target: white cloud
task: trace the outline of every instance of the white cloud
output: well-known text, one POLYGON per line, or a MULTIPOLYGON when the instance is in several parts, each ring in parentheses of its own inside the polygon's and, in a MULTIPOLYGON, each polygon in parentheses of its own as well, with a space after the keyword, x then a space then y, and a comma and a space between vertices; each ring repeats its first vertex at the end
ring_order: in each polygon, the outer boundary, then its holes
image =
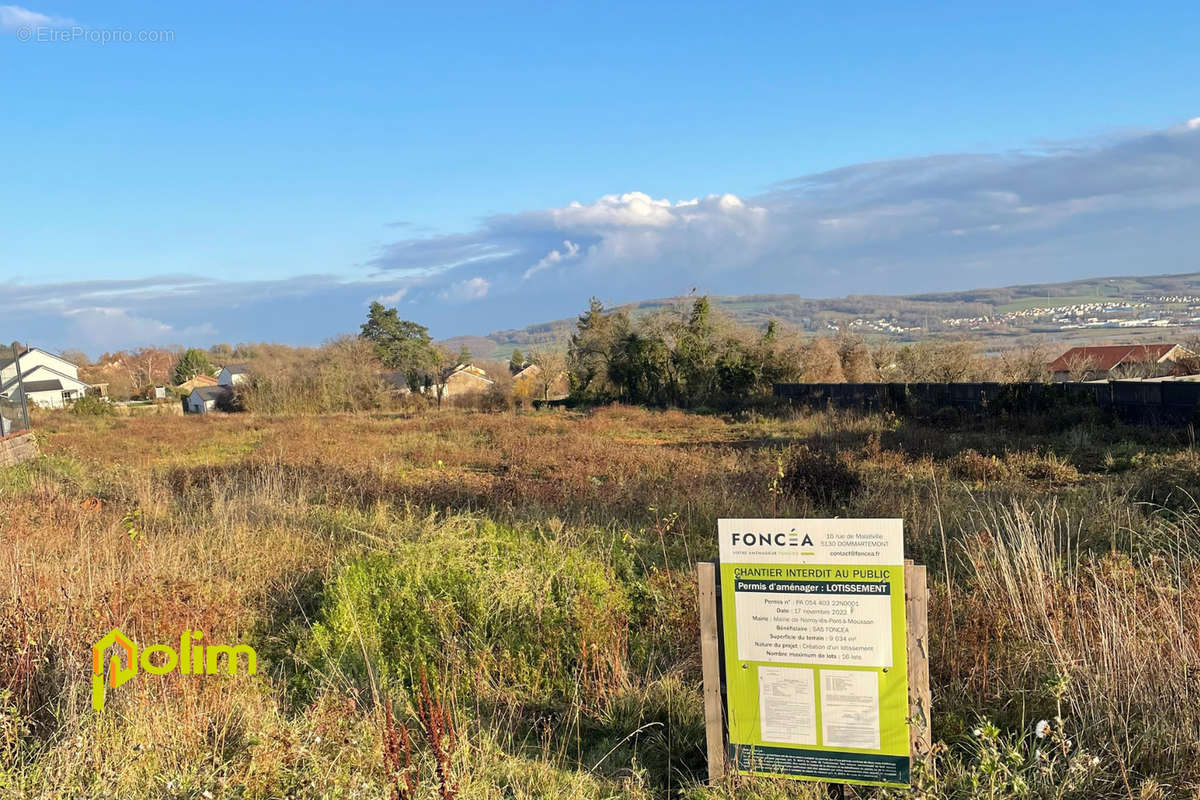
POLYGON ((73 24, 71 19, 50 16, 15 5, 0 5, 0 28, 7 30, 16 30, 22 28, 53 27, 73 24))
POLYGON ((535 277, 554 281, 637 278, 665 263, 703 273, 733 267, 756 255, 767 234, 768 210, 728 194, 674 203, 639 192, 605 195, 590 203, 573 202, 563 207, 501 215, 487 219, 477 232, 402 240, 386 248, 371 264, 384 272, 421 276, 428 285, 441 285, 443 298, 461 295, 461 290, 445 290, 473 274, 482 276, 492 287, 503 285, 509 291, 525 291, 520 285, 535 277), (556 268, 571 262, 570 274, 556 268))
POLYGON ((579 245, 569 240, 563 240, 563 250, 552 250, 532 267, 525 271, 522 278, 527 280, 536 273, 559 265, 568 260, 574 259, 580 252, 579 245))
POLYGON ((193 342, 202 337, 211 337, 217 332, 211 324, 205 323, 179 328, 152 318, 136 315, 123 308, 96 306, 64 311, 73 338, 93 349, 114 349, 126 346, 131 342, 146 343, 178 343, 193 342))
POLYGON ((487 296, 491 283, 482 277, 476 277, 459 281, 454 283, 441 292, 441 298, 454 302, 468 302, 482 299, 487 296))
MULTIPOLYGON (((567 206, 540 213, 547 214, 557 228, 572 231, 590 231, 596 233, 634 229, 669 229, 716 216, 738 214, 747 207, 736 195, 728 194, 672 203, 665 199, 656 200, 644 193, 636 191, 620 195, 606 195, 589 204, 574 202, 567 206)), ((539 212, 528 212, 536 218, 539 212)))
POLYGON ((383 304, 396 304, 403 300, 409 291, 409 287, 403 287, 387 295, 381 295, 376 298, 377 301, 383 304))
POLYGON ((644 193, 636 191, 619 195, 605 195, 595 202, 586 205, 576 201, 563 208, 553 209, 549 212, 557 226, 566 229, 583 228, 598 229, 622 227, 662 227, 670 225, 674 220, 671 203, 667 200, 656 200, 644 193))

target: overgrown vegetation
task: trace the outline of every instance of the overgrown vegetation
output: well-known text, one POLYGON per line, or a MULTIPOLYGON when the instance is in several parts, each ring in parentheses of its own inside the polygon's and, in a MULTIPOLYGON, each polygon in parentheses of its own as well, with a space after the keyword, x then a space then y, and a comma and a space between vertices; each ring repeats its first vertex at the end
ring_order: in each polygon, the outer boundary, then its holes
POLYGON ((476 398, 472 405, 495 409, 545 400, 569 383, 574 405, 593 405, 616 401, 658 407, 729 410, 754 406, 770 396, 774 382, 947 382, 983 380, 1019 382, 1047 380, 1046 364, 1052 357, 1040 345, 981 355, 977 343, 951 337, 899 345, 876 337, 871 344, 853 333, 819 334, 767 320, 761 324, 739 323, 704 296, 631 316, 626 310, 608 310, 594 299, 566 341, 552 342, 538 349, 516 350, 502 360, 475 359, 465 345, 454 349, 433 340, 424 325, 400 318, 397 309, 373 303, 357 337, 337 337, 316 348, 255 343, 214 345, 206 350, 149 348, 105 354, 91 364, 84 354, 72 351, 86 382, 107 384, 110 398, 154 398, 153 386, 178 384, 198 375, 214 375, 222 365, 248 365, 252 387, 242 388, 236 406, 272 414, 405 409, 416 396, 422 402, 441 403, 447 377, 461 364, 475 363, 495 382, 486 399, 476 398), (538 367, 537 374, 516 382, 511 377, 529 364, 538 367))
POLYGON ((115 412, 112 405, 106 399, 93 395, 84 395, 71 402, 70 409, 73 414, 81 416, 113 416, 115 412))
POLYGON ((233 407, 222 410, 247 411, 273 415, 294 414, 323 414, 375 410, 387 407, 390 399, 389 388, 380 375, 370 347, 366 342, 350 337, 344 337, 333 341, 317 351, 300 366, 272 373, 257 371, 244 383, 236 386, 232 398, 233 407))
MULTIPOLYGON (((1065 427, 963 422, 950 425, 836 412, 720 417, 614 406, 591 411, 487 414, 457 411, 306 416, 243 415, 105 419, 54 412, 36 420, 44 457, 0 472, 0 796, 22 798, 645 798, 817 798, 819 786, 740 779, 706 787, 693 563, 716 556, 715 520, 725 515, 899 516, 905 520, 907 554, 930 567, 935 755, 919 769, 916 796, 932 798, 1194 798, 1200 790, 1200 710, 1195 679, 1200 663, 1200 510, 1193 501, 1196 456, 1187 433, 1085 422, 1065 427), (215 678, 143 675, 112 692, 103 715, 90 710, 90 644, 116 625, 140 643, 176 641, 182 629, 201 629, 209 641, 249 643, 259 652, 259 675, 215 678)), ((904 796, 863 789, 857 796, 904 796)))
POLYGON ((594 298, 587 312, 580 316, 569 342, 567 362, 575 402, 589 404, 617 401, 661 407, 728 409, 745 407, 770 395, 774 383, 794 381, 825 383, 897 381, 953 382, 990 379, 1008 382, 1048 380, 1045 355, 1040 348, 1007 352, 986 359, 979 356, 971 342, 950 340, 897 346, 884 342, 871 350, 861 338, 852 336, 804 338, 781 334, 773 320, 760 330, 738 325, 713 309, 707 297, 699 297, 686 309, 679 305, 633 319, 624 311, 608 311, 594 298))

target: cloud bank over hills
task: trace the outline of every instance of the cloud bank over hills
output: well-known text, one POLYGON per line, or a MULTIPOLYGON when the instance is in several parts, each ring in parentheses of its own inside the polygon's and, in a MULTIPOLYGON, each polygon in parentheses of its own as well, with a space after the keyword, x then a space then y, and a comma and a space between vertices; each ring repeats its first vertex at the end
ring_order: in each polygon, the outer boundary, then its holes
MULTIPOLYGON (((697 290, 723 294, 790 292, 817 297, 856 293, 905 293, 1079 278, 1092 275, 1188 272, 1200 268, 1200 124, 1200 117, 1169 129, 1047 144, 1017 152, 943 155, 859 164, 780 181, 755 197, 722 193, 674 202, 635 190, 559 207, 499 214, 483 220, 470 232, 402 237, 386 245, 362 268, 276 280, 221 281, 182 275, 55 284, 32 283, 37 265, 12 265, 25 279, 0 284, 9 310, 6 335, 59 347, 81 347, 92 352, 139 344, 266 340, 311 343, 356 328, 369 302, 380 297, 401 308, 402 315, 429 324, 437 336, 490 331, 565 316, 582 308, 591 294, 614 303, 697 290)), ((393 237, 409 228, 390 226, 393 237)))

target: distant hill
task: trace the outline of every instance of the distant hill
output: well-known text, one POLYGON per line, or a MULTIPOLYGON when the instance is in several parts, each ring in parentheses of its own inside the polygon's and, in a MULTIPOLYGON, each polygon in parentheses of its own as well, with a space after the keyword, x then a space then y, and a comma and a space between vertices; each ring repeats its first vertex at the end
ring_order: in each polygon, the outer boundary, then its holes
MULTIPOLYGON (((958 335, 1013 344, 1032 334, 1063 341, 1113 339, 1168 339, 1200 330, 1200 272, 1174 275, 1100 277, 1073 281, 897 296, 881 295, 854 295, 838 298, 813 299, 794 294, 763 294, 726 297, 710 296, 712 304, 742 324, 765 327, 768 321, 815 334, 848 330, 870 339, 887 338, 908 342, 928 336, 958 335)), ((456 349, 464 345, 479 359, 507 359, 513 350, 562 349, 575 326, 575 317, 491 333, 486 337, 464 336, 447 339, 445 344, 456 349)), ((616 307, 637 316, 667 307, 693 302, 690 296, 647 300, 616 307)))

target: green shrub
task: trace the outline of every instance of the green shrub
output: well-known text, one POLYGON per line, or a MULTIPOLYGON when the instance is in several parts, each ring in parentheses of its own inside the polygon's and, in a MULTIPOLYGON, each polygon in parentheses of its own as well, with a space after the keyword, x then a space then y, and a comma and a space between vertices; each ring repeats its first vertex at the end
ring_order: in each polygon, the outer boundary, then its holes
POLYGON ((610 567, 577 544, 539 538, 494 523, 458 518, 426 530, 416 540, 400 541, 348 563, 326 587, 318 621, 301 649, 303 658, 326 680, 365 688, 372 680, 381 685, 410 685, 423 669, 443 677, 443 682, 494 703, 558 703, 570 699, 595 708, 623 685, 629 604, 610 567))
POLYGON ((115 411, 109 400, 93 395, 85 395, 75 400, 71 406, 71 413, 82 416, 113 416, 115 411))

